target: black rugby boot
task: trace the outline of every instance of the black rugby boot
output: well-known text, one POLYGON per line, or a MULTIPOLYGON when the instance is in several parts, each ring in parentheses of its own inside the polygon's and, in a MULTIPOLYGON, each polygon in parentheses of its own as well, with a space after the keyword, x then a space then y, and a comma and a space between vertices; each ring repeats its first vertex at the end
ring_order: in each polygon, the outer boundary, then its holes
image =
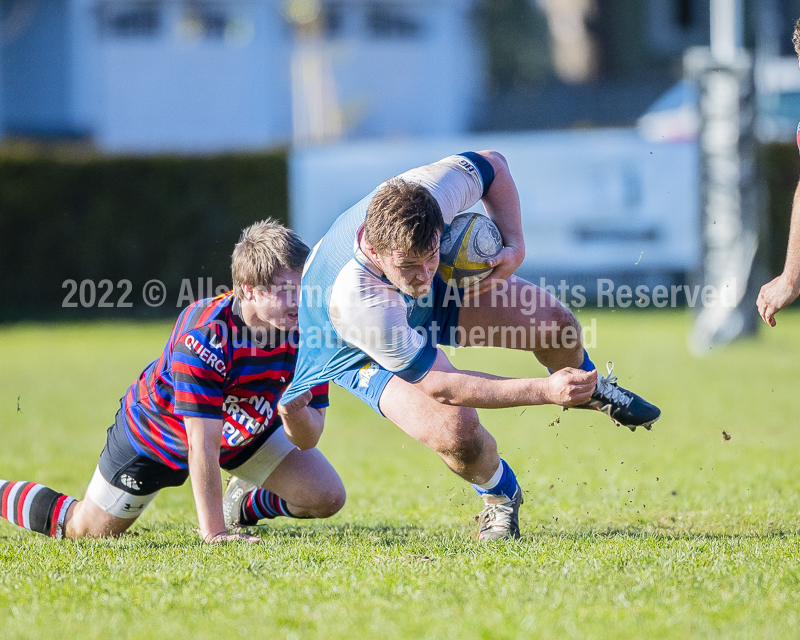
POLYGON ((613 422, 619 426, 626 426, 633 432, 639 425, 650 431, 653 424, 659 419, 661 412, 659 408, 648 402, 638 395, 622 387, 617 384, 617 377, 613 375, 614 363, 610 361, 607 364, 608 375, 604 376, 598 373, 597 385, 591 398, 587 403, 570 408, 579 409, 592 409, 601 411, 609 416, 613 422))

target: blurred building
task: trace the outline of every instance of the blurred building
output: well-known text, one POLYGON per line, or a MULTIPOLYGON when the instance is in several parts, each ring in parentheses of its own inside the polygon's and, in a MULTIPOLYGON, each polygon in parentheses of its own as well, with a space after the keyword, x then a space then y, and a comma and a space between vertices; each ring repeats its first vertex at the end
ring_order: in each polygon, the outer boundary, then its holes
MULTIPOLYGON (((709 44, 709 0, 0 0, 0 130, 7 135, 86 138, 111 152, 204 152, 380 137, 442 136, 478 132, 631 125, 682 76, 682 57, 687 47, 709 44)), ((789 39, 795 18, 800 15, 800 0, 746 0, 746 44, 761 54, 756 76, 760 86, 761 134, 772 139, 791 136, 800 102, 800 78, 789 39)))

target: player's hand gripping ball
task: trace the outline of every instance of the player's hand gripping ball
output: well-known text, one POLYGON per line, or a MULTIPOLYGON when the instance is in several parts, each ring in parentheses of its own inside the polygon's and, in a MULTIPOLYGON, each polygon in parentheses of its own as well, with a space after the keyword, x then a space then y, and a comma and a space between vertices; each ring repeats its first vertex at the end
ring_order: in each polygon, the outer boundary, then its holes
POLYGON ((494 269, 487 264, 488 260, 496 256, 503 248, 501 235, 494 223, 487 216, 476 213, 468 212, 455 216, 451 224, 446 228, 440 239, 440 262, 437 272, 442 280, 460 288, 465 288, 488 277, 494 269))

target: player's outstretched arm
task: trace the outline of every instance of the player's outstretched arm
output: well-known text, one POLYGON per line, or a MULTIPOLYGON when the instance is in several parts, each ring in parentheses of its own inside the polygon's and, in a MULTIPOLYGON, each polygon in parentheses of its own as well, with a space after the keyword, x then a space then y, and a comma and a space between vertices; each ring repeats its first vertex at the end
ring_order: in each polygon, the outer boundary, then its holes
POLYGON ((458 370, 450 362, 442 350, 438 348, 435 363, 427 374, 415 385, 430 397, 444 404, 477 408, 500 408, 547 404, 554 404, 566 407, 575 406, 589 400, 596 386, 596 371, 588 372, 570 368, 562 369, 545 378, 506 378, 480 372, 458 370))
POLYGON ((282 419, 284 431, 287 437, 298 449, 305 450, 315 447, 319 441, 324 427, 325 409, 319 409, 308 406, 313 397, 312 391, 308 391, 284 405, 278 404, 278 412, 282 419))
MULTIPOLYGON (((525 254, 525 247, 521 221, 521 210, 518 192, 505 158, 499 152, 486 150, 477 152, 490 162, 495 173, 495 177, 482 201, 489 216, 497 226, 503 239, 504 248, 497 256, 489 261, 489 265, 495 267, 490 280, 505 280, 512 275, 523 261, 525 254)), ((487 290, 492 286, 488 278, 482 289, 487 290)))
POLYGON ((793 203, 786 260, 783 273, 762 287, 757 300, 757 305, 760 315, 767 324, 774 327, 776 323, 774 317, 776 313, 793 302, 800 293, 800 182, 795 192, 793 203))
POLYGON ((250 542, 260 542, 260 538, 239 533, 233 534, 229 533, 224 522, 222 506, 222 491, 219 460, 223 420, 186 417, 185 422, 188 444, 188 463, 201 537, 207 542, 224 542, 232 540, 244 540, 250 542))

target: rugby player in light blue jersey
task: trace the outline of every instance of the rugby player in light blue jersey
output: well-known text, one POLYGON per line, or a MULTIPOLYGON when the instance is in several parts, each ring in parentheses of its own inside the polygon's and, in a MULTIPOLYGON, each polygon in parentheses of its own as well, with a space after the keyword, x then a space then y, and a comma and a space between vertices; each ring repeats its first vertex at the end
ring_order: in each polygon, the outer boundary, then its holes
POLYGON ((524 497, 511 468, 499 457, 495 440, 480 423, 476 409, 548 404, 604 410, 618 425, 650 427, 661 411, 636 395, 616 385, 616 378, 598 376, 582 344, 579 324, 573 314, 553 296, 512 275, 525 255, 518 193, 503 155, 490 151, 462 153, 410 171, 384 183, 341 216, 312 251, 304 270, 299 316, 302 340, 295 377, 280 402, 289 405, 314 386, 333 379, 418 441, 435 451, 453 472, 474 485, 486 504, 480 515, 480 540, 519 537, 519 507, 524 497), (463 304, 463 291, 450 289, 437 275, 440 236, 454 216, 481 201, 502 235, 504 248, 490 263, 495 272, 473 293, 469 304, 463 304), (454 368, 437 344, 459 346, 507 346, 530 351, 552 372, 549 377, 514 379, 454 368), (514 345, 502 344, 509 336, 508 328, 523 328, 514 345), (537 297, 535 309, 522 305, 523 295, 537 297), (507 295, 494 296, 493 285, 503 286, 507 295))

